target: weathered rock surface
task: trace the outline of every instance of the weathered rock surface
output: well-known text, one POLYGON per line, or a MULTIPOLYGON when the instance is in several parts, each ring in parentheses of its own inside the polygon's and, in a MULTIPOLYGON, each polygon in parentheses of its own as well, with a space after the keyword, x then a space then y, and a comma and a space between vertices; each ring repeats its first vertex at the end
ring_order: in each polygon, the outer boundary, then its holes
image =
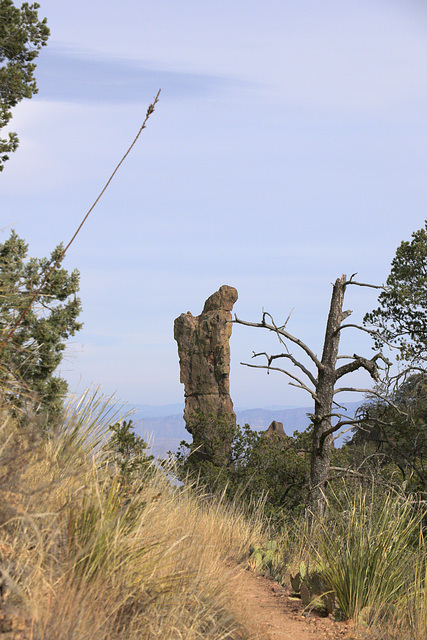
POLYGON ((271 437, 276 434, 280 436, 286 436, 286 434, 284 430, 283 423, 275 420, 273 420, 266 431, 264 432, 267 437, 271 437))
POLYGON ((200 447, 199 455, 220 466, 229 463, 232 433, 237 424, 229 389, 230 355, 229 339, 232 331, 231 316, 232 308, 238 297, 237 289, 224 285, 206 300, 202 313, 195 317, 189 312, 180 315, 174 322, 174 337, 178 344, 180 367, 180 381, 184 384, 185 398, 184 418, 187 430, 192 434, 194 444, 200 447))

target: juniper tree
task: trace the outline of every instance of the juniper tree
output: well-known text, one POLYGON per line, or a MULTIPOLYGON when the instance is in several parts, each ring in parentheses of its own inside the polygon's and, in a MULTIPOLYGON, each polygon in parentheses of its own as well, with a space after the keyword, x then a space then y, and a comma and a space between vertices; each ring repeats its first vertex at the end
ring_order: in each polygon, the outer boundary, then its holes
MULTIPOLYGON (((41 48, 46 45, 49 34, 46 18, 39 20, 37 11, 40 7, 37 3, 30 4, 25 1, 20 8, 14 6, 12 0, 0 0, 0 129, 6 126, 12 118, 12 108, 25 98, 29 99, 38 91, 34 73, 36 67, 35 60, 41 48)), ((9 132, 6 138, 0 138, 0 171, 2 171, 10 153, 17 149, 19 142, 17 134, 13 132, 9 132)))
POLYGON ((361 428, 356 429, 352 439, 346 448, 350 459, 350 464, 358 463, 359 469, 363 471, 376 468, 383 474, 390 475, 409 493, 419 492, 425 500, 427 490, 427 373, 414 373, 391 389, 378 389, 381 393, 377 396, 369 396, 358 412, 362 420, 361 428))
POLYGON ((427 219, 423 228, 413 232, 411 241, 402 241, 396 251, 386 283, 378 298, 378 307, 364 316, 364 324, 373 335, 376 349, 386 347, 397 350, 400 368, 384 381, 380 390, 383 399, 369 394, 361 412, 365 422, 362 430, 355 433, 351 444, 370 447, 371 459, 395 464, 400 471, 401 478, 411 490, 427 492, 427 438, 426 433, 427 377, 427 219))
POLYGON ((366 326, 376 329, 376 346, 381 347, 385 344, 396 347, 400 350, 400 359, 419 364, 427 362, 427 219, 424 227, 413 233, 411 241, 403 241, 397 249, 385 287, 378 298, 379 306, 374 310, 366 315, 364 321, 366 326))
MULTIPOLYGON (((67 339, 83 326, 77 320, 81 310, 81 303, 76 295, 79 289, 79 273, 76 269, 69 274, 59 263, 38 295, 11 337, 2 348, 0 359, 0 379, 4 398, 12 403, 18 409, 23 409, 28 402, 38 404, 39 410, 46 413, 53 421, 61 411, 63 398, 67 390, 67 382, 54 374, 63 357, 67 339)), ((49 266, 61 256, 63 249, 61 244, 53 251, 49 259, 28 258, 28 246, 13 230, 8 240, 0 245, 0 342, 4 341, 10 329, 21 316, 39 287, 49 266)))

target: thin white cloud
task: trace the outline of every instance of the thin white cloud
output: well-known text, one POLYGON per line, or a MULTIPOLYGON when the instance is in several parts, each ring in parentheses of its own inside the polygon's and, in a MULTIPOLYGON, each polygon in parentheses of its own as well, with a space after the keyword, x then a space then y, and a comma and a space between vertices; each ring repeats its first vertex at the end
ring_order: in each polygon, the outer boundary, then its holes
POLYGON ((136 59, 130 60, 117 56, 102 56, 86 52, 53 46, 44 51, 39 61, 37 73, 38 86, 43 99, 71 103, 101 104, 105 105, 109 103, 122 105, 143 102, 151 93, 159 88, 163 88, 166 100, 189 96, 193 98, 226 88, 234 83, 232 79, 204 74, 169 71, 162 69, 151 68, 142 61, 136 59))
POLYGON ((74 2, 68 25, 61 24, 63 41, 68 39, 74 51, 89 47, 107 62, 112 56, 128 59, 128 64, 140 61, 151 68, 184 74, 195 74, 194 79, 211 76, 236 79, 269 86, 275 98, 300 107, 335 108, 378 108, 426 99, 426 76, 423 62, 427 54, 426 31, 416 9, 396 3, 367 0, 349 3, 332 0, 320 3, 315 0, 302 0, 298 2, 269 0, 260 5, 237 1, 231 4, 225 1, 202 5, 192 0, 179 4, 167 0, 146 2, 142 5, 126 0, 117 11, 113 3, 107 3, 110 9, 99 12, 99 3, 93 0, 88 3, 74 2), (74 23, 80 7, 86 18, 85 23, 74 23))

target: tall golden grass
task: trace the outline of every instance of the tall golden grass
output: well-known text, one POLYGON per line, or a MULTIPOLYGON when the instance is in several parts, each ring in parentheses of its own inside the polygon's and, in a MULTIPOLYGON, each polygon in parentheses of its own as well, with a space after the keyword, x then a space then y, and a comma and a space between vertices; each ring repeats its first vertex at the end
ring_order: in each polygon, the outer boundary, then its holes
POLYGON ((262 518, 256 508, 249 519, 237 504, 227 504, 219 497, 208 496, 197 486, 174 487, 164 470, 153 467, 123 496, 117 470, 109 463, 101 444, 107 438, 105 410, 109 407, 101 397, 84 400, 56 432, 47 437, 29 428, 18 428, 4 410, 0 427, 0 525, 1 529, 0 566, 2 581, 2 610, 25 621, 28 637, 40 640, 197 639, 222 640, 234 638, 239 629, 245 637, 244 626, 230 611, 229 604, 234 595, 238 563, 245 562, 251 544, 262 542, 264 538, 262 518))

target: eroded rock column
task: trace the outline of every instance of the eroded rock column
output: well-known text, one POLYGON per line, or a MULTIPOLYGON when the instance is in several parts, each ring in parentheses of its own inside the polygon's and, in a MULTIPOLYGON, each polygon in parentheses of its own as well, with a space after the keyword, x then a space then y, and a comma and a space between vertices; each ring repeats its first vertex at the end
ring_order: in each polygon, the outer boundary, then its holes
POLYGON ((174 322, 174 337, 177 342, 180 366, 180 381, 184 384, 185 400, 184 418, 186 423, 186 429, 192 434, 194 447, 199 447, 196 454, 199 458, 207 460, 218 466, 229 465, 231 458, 231 443, 236 424, 236 419, 230 394, 229 384, 230 364, 230 352, 229 339, 232 331, 231 316, 232 308, 238 297, 237 289, 224 285, 206 300, 202 313, 195 317, 189 312, 180 315, 174 322))

